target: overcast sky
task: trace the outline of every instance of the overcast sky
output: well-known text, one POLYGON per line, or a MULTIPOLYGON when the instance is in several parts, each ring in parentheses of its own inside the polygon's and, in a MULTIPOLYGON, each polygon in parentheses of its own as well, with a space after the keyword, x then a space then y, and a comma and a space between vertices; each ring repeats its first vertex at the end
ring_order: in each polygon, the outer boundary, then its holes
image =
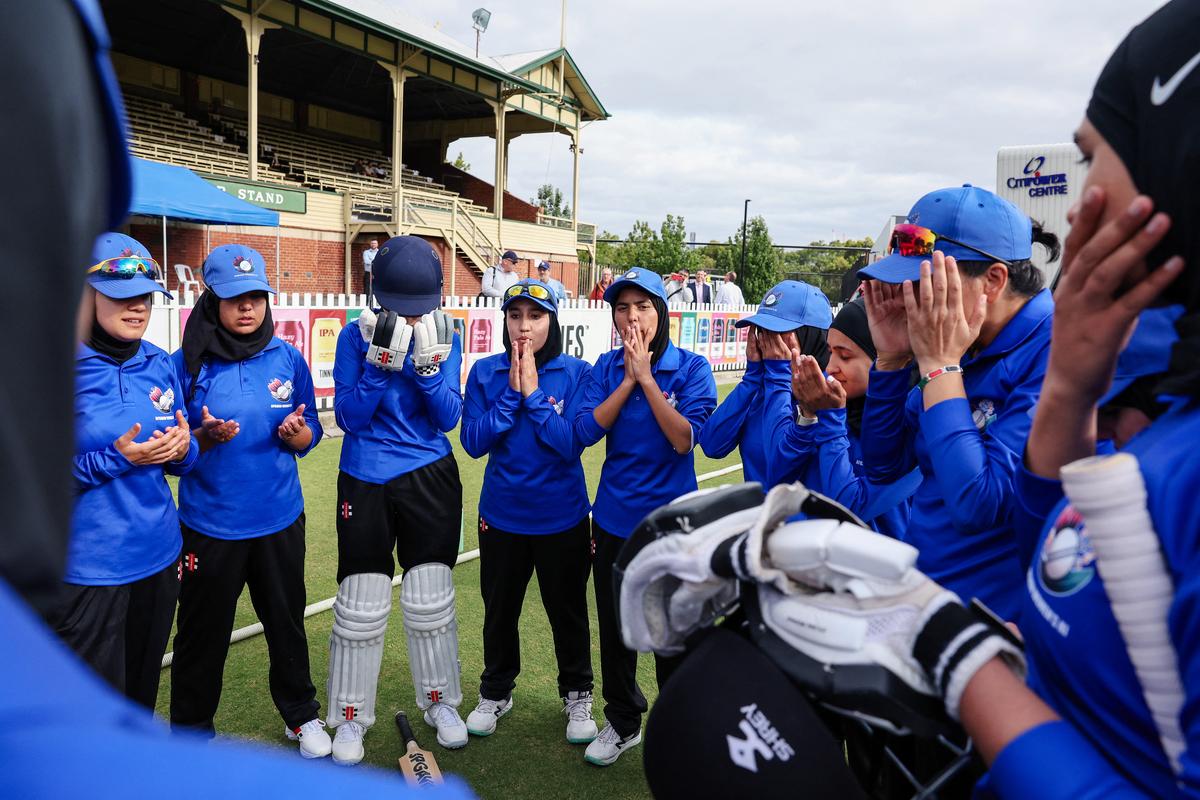
MULTIPOLYGON (((1131 27, 1161 5, 1157 0, 947 0, 795 2, 776 0, 604 0, 567 2, 566 45, 612 117, 584 128, 580 217, 624 236, 637 218, 657 225, 668 212, 683 216, 699 241, 729 237, 740 224, 743 198, 751 198, 750 213, 764 215, 777 244, 877 235, 890 213, 904 213, 919 196, 932 189, 967 182, 993 188, 999 146, 1069 141, 1106 58, 1131 27)), ((480 52, 491 55, 557 47, 561 0, 482 0, 493 15, 480 52)), ((528 199, 547 181, 570 193, 571 157, 565 135, 522 136, 510 145, 509 191, 528 199)), ((481 0, 406 0, 405 10, 462 42, 474 43, 470 14, 481 0)), ((465 140, 451 147, 450 158, 461 149, 478 175, 491 179, 494 147, 489 140, 465 140)))

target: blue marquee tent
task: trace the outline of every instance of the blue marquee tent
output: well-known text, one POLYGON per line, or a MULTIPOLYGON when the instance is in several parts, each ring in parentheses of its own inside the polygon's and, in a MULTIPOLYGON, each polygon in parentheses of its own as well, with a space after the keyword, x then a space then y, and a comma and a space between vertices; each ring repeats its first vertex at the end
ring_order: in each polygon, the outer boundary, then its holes
POLYGON ((130 213, 206 223, 266 226, 279 226, 279 216, 277 212, 261 208, 231 196, 210 184, 187 168, 133 158, 133 198, 130 213))

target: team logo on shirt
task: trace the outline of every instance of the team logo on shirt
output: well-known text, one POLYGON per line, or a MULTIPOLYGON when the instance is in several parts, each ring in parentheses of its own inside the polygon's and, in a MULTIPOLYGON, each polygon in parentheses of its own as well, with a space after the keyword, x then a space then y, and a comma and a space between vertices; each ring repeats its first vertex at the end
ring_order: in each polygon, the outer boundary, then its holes
POLYGON ((1095 573, 1095 554, 1082 517, 1072 506, 1068 505, 1057 518, 1052 529, 1046 537, 1041 550, 1038 573, 1042 584, 1047 591, 1058 596, 1068 596, 1080 591, 1091 581, 1095 573))
POLYGON ((549 404, 558 416, 562 416, 564 409, 564 401, 560 400, 556 400, 553 396, 549 396, 548 401, 549 404))
POLYGON ((997 416, 994 402, 989 399, 982 399, 976 405, 972 415, 973 422, 979 431, 983 431, 996 420, 997 416))
POLYGON ((663 397, 673 409, 677 408, 678 402, 677 395, 673 392, 669 393, 663 390, 663 397))
POLYGON ((170 412, 173 406, 174 398, 174 394, 173 389, 169 388, 164 392, 160 387, 154 385, 148 396, 154 407, 160 412, 164 414, 170 412))
POLYGON ((253 271, 253 265, 250 260, 240 256, 234 256, 233 265, 236 270, 242 273, 249 273, 253 271))
POLYGON ((293 382, 289 380, 281 382, 278 378, 274 378, 268 382, 267 387, 273 397, 279 401, 284 402, 289 400, 293 392, 293 382))

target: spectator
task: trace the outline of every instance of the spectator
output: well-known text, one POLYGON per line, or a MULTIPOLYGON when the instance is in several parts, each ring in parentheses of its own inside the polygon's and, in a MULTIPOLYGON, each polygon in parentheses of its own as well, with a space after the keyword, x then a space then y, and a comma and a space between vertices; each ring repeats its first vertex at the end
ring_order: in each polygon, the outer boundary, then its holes
POLYGON ((366 175, 366 168, 363 160, 359 157, 354 163, 352 167, 352 173, 358 175, 366 175))
POLYGON ((567 294, 566 289, 562 282, 552 277, 551 267, 549 263, 545 261, 540 261, 537 268, 538 274, 538 279, 547 285, 555 295, 556 302, 560 303, 567 298, 567 294))
POLYGON ((667 289, 667 295, 668 303, 680 303, 688 305, 695 303, 694 291, 689 287, 690 277, 690 272, 685 269, 673 275, 667 289))
POLYGON ((600 279, 589 293, 589 299, 595 301, 602 301, 604 298, 604 294, 607 289, 613 282, 613 273, 611 269, 606 267, 602 270, 600 279))
POLYGON ((694 296, 694 300, 688 301, 702 304, 712 304, 714 298, 711 284, 708 283, 708 277, 707 272, 703 270, 698 270, 695 281, 690 287, 694 296))
POLYGON ((517 282, 519 276, 515 272, 518 257, 514 251, 506 250, 503 255, 498 265, 486 269, 483 274, 481 290, 482 295, 486 297, 503 297, 506 290, 517 282))
POLYGON ((716 301, 716 305, 725 305, 736 306, 743 305, 745 302, 741 288, 737 284, 737 273, 730 271, 725 276, 724 282, 717 294, 716 301))
POLYGON ((372 291, 372 265, 378 253, 379 247, 379 243, 376 238, 372 238, 369 242, 369 247, 363 251, 362 256, 364 275, 364 288, 367 298, 367 304, 369 307, 372 291))

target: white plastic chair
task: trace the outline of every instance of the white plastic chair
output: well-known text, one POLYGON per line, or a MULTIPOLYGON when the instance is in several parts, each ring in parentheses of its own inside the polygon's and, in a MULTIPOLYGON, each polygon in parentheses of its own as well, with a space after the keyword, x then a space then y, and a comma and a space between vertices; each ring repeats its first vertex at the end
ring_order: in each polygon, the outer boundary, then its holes
POLYGON ((184 292, 190 291, 197 296, 200 292, 200 284, 195 278, 191 267, 185 264, 175 264, 174 268, 179 284, 180 290, 184 292))

